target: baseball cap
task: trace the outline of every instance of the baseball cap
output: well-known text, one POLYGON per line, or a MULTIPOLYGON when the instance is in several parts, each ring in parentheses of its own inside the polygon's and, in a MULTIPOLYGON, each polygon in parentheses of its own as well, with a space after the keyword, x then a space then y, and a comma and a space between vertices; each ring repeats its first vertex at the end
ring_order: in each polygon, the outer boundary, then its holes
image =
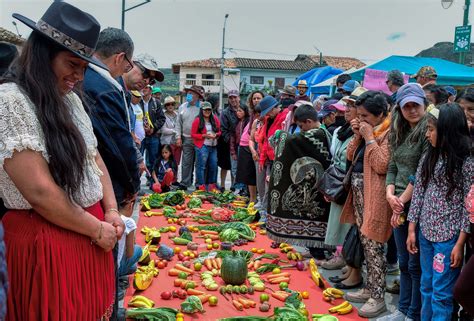
POLYGON ((345 92, 349 92, 351 93, 358 87, 360 87, 360 83, 355 80, 348 80, 348 81, 344 83, 344 84, 341 88, 341 90, 345 92))
POLYGON ((450 86, 445 86, 444 88, 449 94, 450 95, 455 96, 457 95, 457 91, 454 87, 450 86))
POLYGON ((396 94, 397 100, 397 104, 402 108, 409 102, 413 102, 421 105, 425 105, 426 96, 424 91, 420 85, 416 83, 408 83, 399 88, 396 94))
POLYGON ((209 102, 205 101, 201 104, 201 109, 204 110, 210 110, 208 109, 212 110, 212 106, 209 102))
POLYGON ((161 82, 164 80, 164 76, 163 71, 159 70, 158 65, 156 61, 151 55, 144 53, 145 54, 140 54, 133 58, 134 62, 138 63, 145 68, 153 72, 154 72, 154 77, 157 81, 161 82))
POLYGON ((417 73, 411 76, 411 78, 424 77, 434 79, 438 78, 437 77, 437 73, 433 67, 429 66, 424 66, 420 68, 417 73))
POLYGON ((335 113, 337 110, 334 104, 338 103, 338 100, 332 99, 324 103, 321 109, 318 113, 318 117, 321 119, 327 116, 332 113, 335 113))
POLYGON ((136 97, 141 98, 142 96, 140 92, 136 90, 134 90, 130 91, 131 94, 136 97))
POLYGON ((361 87, 357 87, 351 94, 351 95, 343 97, 342 100, 343 101, 345 102, 350 101, 355 102, 360 95, 367 91, 369 91, 365 88, 360 86, 361 87))
POLYGON ((162 92, 160 87, 152 87, 152 94, 160 93, 162 92))
POLYGON ((228 95, 228 97, 240 97, 240 94, 238 90, 232 89, 234 90, 229 90, 228 95))

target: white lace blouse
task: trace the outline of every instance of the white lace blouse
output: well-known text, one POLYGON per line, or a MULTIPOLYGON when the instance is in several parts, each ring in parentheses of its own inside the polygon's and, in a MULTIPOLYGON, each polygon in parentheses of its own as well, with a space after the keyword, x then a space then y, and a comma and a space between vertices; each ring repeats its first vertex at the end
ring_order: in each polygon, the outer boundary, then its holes
MULTIPOLYGON (((0 84, 0 196, 8 209, 32 209, 31 205, 27 202, 6 173, 3 167, 5 159, 12 157, 14 151, 20 151, 28 149, 41 153, 45 160, 49 163, 49 156, 46 149, 44 134, 36 115, 36 108, 28 97, 22 93, 17 85, 12 83, 0 84)), ((83 136, 87 147, 87 158, 84 170, 85 174, 80 188, 73 196, 73 200, 82 207, 89 207, 102 199, 103 193, 100 178, 102 174, 95 161, 97 153, 97 141, 94 135, 91 122, 78 96, 72 92, 65 96, 71 109, 71 114, 74 122, 83 136)))

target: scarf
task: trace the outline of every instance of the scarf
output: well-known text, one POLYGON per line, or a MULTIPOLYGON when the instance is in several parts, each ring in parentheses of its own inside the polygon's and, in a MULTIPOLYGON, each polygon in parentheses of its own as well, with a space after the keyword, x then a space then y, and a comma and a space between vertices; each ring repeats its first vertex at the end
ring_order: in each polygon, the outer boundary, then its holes
POLYGON ((380 136, 386 132, 390 127, 391 119, 390 115, 391 114, 387 115, 383 122, 379 125, 375 127, 373 133, 375 138, 379 137, 380 136))
POLYGON ((346 141, 347 139, 353 135, 353 132, 350 123, 346 123, 338 130, 337 135, 337 139, 342 142, 346 141))

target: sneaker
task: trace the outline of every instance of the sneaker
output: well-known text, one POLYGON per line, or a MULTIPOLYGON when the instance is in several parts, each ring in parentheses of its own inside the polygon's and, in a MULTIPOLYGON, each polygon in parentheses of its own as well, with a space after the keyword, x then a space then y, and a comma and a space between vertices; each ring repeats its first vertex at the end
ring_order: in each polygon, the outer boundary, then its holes
POLYGON ((217 190, 217 188, 216 184, 209 184, 208 187, 208 191, 212 191, 210 192, 217 190))
POLYGON ((262 205, 260 201, 258 201, 254 206, 255 209, 261 209, 262 207, 262 205))
POLYGON ((386 292, 393 294, 399 294, 400 292, 400 282, 397 278, 397 280, 394 280, 393 284, 390 286, 386 286, 386 292))
POLYGON ((351 292, 347 293, 346 292, 345 299, 351 302, 358 303, 366 303, 370 298, 370 292, 368 289, 364 288, 361 289, 355 292, 351 292))
POLYGON ((381 299, 378 301, 370 297, 367 301, 358 311, 359 316, 367 318, 374 318, 387 311, 386 305, 384 299, 381 299))
POLYGON ((405 321, 407 317, 406 316, 405 314, 398 310, 397 310, 393 313, 376 319, 376 321, 405 321))
POLYGON ((197 188, 202 191, 206 191, 206 187, 203 183, 203 185, 201 185, 197 188))
POLYGON ((387 274, 390 275, 399 275, 400 273, 399 267, 398 263, 393 263, 395 264, 387 264, 387 274))
POLYGON ((341 255, 334 255, 332 258, 327 261, 322 263, 321 266, 323 269, 330 270, 337 270, 343 268, 346 264, 344 259, 343 259, 341 255))

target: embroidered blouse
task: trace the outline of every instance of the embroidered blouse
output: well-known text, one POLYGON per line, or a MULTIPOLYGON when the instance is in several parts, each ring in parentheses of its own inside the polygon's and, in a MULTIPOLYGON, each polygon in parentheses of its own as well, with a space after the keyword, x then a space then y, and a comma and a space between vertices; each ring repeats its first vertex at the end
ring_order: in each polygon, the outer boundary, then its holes
POLYGON ((443 242, 452 239, 461 231, 468 233, 470 232, 469 216, 465 206, 464 201, 470 190, 474 176, 474 158, 468 157, 465 161, 462 168, 462 181, 456 184, 456 188, 451 196, 447 199, 448 187, 444 173, 444 159, 439 159, 435 166, 433 176, 425 189, 421 183, 421 172, 424 156, 420 161, 417 171, 414 191, 408 216, 409 222, 419 222, 421 231, 426 239, 432 242, 443 242))
MULTIPOLYGON (((44 134, 36 114, 36 108, 31 101, 20 89, 15 83, 0 84, 0 196, 8 209, 32 209, 31 205, 24 198, 3 168, 4 160, 12 157, 14 151, 22 151, 27 149, 41 153, 44 159, 49 163, 49 156, 46 147, 44 134)), ((100 177, 102 173, 94 160, 97 154, 97 142, 90 119, 85 111, 81 101, 75 93, 71 92, 65 96, 71 111, 72 119, 82 134, 87 148, 87 157, 84 170, 85 174, 79 189, 72 198, 79 206, 88 207, 102 199, 103 193, 100 177)))

